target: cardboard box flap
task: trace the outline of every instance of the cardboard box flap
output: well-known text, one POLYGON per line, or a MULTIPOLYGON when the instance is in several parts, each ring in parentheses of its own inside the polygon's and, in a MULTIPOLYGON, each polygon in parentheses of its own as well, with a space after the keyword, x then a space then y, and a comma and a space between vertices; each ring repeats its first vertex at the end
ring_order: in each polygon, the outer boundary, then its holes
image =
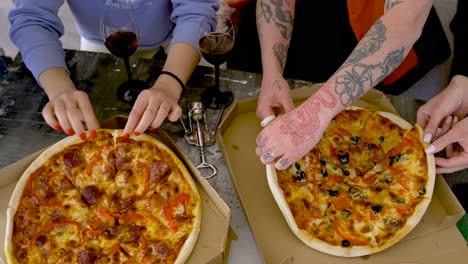
MULTIPOLYGON (((226 248, 228 237, 229 225, 231 216, 231 212, 229 208, 194 166, 183 154, 179 148, 170 140, 169 136, 160 129, 150 135, 165 143, 182 161, 186 166, 190 173, 196 179, 196 184, 200 194, 202 203, 202 215, 201 228, 196 245, 186 263, 213 264, 219 264, 224 263, 226 248)), ((0 186, 3 186, 0 190, 0 208, 1 212, 0 225, 0 233, 1 237, 0 244, 0 259, 2 263, 7 264, 4 249, 4 242, 6 223, 6 211, 9 199, 16 185, 16 181, 20 178, 23 172, 29 165, 43 151, 39 151, 27 157, 4 168, 0 169, 0 186)), ((126 117, 114 117, 101 123, 101 127, 114 129, 123 127, 126 121, 126 117)))
MULTIPOLYGON (((270 191, 267 183, 265 167, 258 159, 255 153, 256 144, 255 139, 261 129, 259 120, 255 114, 257 99, 249 99, 237 103, 228 114, 226 118, 221 124, 218 131, 218 140, 219 144, 253 233, 259 250, 265 263, 310 263, 311 258, 318 263, 370 263, 365 258, 358 258, 346 259, 325 254, 308 247, 299 240, 289 228, 270 191)), ((373 260, 372 263, 418 263, 432 263, 430 257, 424 253, 427 249, 422 246, 429 246, 434 250, 432 256, 439 253, 445 255, 445 249, 449 252, 455 252, 449 248, 455 248, 458 255, 466 256, 468 253, 464 242, 461 247, 462 238, 460 234, 449 241, 442 241, 451 245, 443 248, 434 248, 434 241, 447 235, 443 230, 449 230, 464 213, 448 187, 443 187, 444 181, 439 174, 433 198, 426 213, 416 228, 401 241, 392 247, 382 252, 366 257, 373 260), (419 237, 424 237, 423 243, 419 237)), ((396 113, 395 109, 382 93, 372 90, 354 105, 375 108, 379 110, 396 113)), ((292 90, 295 96, 299 96, 298 102, 302 101, 315 91, 320 86, 314 86, 292 90)))

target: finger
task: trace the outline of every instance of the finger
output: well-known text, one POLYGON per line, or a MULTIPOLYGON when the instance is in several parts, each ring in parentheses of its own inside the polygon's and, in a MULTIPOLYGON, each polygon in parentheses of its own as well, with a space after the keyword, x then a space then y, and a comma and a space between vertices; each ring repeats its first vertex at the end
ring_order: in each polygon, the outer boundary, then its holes
POLYGON ((269 116, 274 115, 275 117, 275 113, 272 108, 273 107, 268 106, 259 106, 257 110, 257 116, 262 120, 269 116))
POLYGON ((444 167, 456 167, 461 166, 468 165, 468 153, 464 152, 463 152, 458 155, 447 159, 446 158, 436 157, 435 160, 436 165, 444 167))
POLYGON ((295 160, 292 159, 286 155, 285 155, 279 159, 276 163, 275 165, 276 169, 280 170, 284 170, 288 168, 295 160))
POLYGON ((452 123, 452 119, 454 119, 450 116, 446 118, 444 122, 442 122, 442 126, 439 128, 437 128, 435 136, 431 139, 434 141, 438 139, 441 136, 445 134, 451 129, 453 121, 452 123))
POLYGON ((260 161, 264 164, 268 164, 273 163, 281 157, 283 153, 280 153, 280 151, 276 149, 272 149, 274 150, 269 150, 262 154, 260 158, 260 161))
POLYGON ((135 130, 134 133, 137 136, 147 130, 147 129, 151 124, 155 118, 157 114, 157 110, 158 110, 160 104, 160 100, 156 100, 155 102, 151 101, 149 103, 135 130))
POLYGON ((79 135, 82 140, 86 140, 86 136, 84 132, 84 128, 80 114, 80 110, 78 109, 75 101, 70 102, 66 103, 66 109, 69 122, 70 120, 71 125, 75 132, 75 133, 79 134, 79 135))
POLYGON ((53 111, 53 104, 49 102, 49 103, 45 104, 47 105, 43 108, 42 113, 44 119, 48 125, 52 127, 58 131, 62 131, 62 129, 57 120, 54 116, 53 111))
POLYGON ((459 133, 456 129, 452 129, 447 132, 447 133, 443 135, 432 143, 429 147, 426 148, 426 153, 430 154, 439 152, 447 146, 452 143, 458 142, 459 140, 459 133))
POLYGON ((265 136, 267 133, 267 129, 270 129, 268 128, 264 128, 259 134, 256 139, 257 146, 258 145, 262 144, 260 143, 265 143, 265 141, 269 138, 265 136))
POLYGON ((168 119, 172 122, 176 122, 180 117, 182 113, 182 111, 181 107, 177 104, 173 106, 171 111, 168 116, 168 119))
POLYGON ((156 116, 151 125, 153 128, 157 128, 161 125, 164 120, 168 115, 170 108, 168 104, 166 103, 162 103, 159 108, 156 116))
POLYGON ((66 111, 65 105, 62 100, 56 100, 53 104, 55 115, 56 115, 59 122, 64 131, 70 136, 74 135, 75 133, 71 127, 66 111))
POLYGON ((80 91, 79 93, 76 93, 76 97, 78 104, 79 108, 81 109, 81 113, 82 115, 81 119, 85 121, 87 129, 90 131, 95 131, 99 128, 99 124, 97 120, 89 99, 88 95, 84 92, 80 91))
POLYGON ((424 105, 420 107, 417 112, 417 124, 423 129, 425 129, 430 118, 430 117, 424 110, 424 109, 426 105, 424 105))
MULTIPOLYGON (((429 120, 427 125, 424 131, 425 132, 424 137, 424 141, 427 143, 431 143, 432 139, 434 138, 438 127, 442 119, 443 118, 439 118, 437 115, 433 115, 429 120)), ((451 122, 452 121, 451 116, 448 116, 445 120, 449 122, 451 122)))
POLYGON ((124 129, 124 138, 128 138, 133 132, 135 128, 139 122, 142 116, 148 105, 149 100, 146 92, 144 91, 142 92, 141 92, 136 101, 130 113, 128 120, 124 129))
POLYGON ((451 157, 455 156, 454 153, 453 148, 453 144, 449 144, 445 149, 446 156, 447 158, 451 158, 451 157))
POLYGON ((267 149, 266 148, 266 144, 264 143, 260 144, 256 149, 256 155, 259 157, 261 157, 263 153, 265 153, 267 149))
POLYGON ((461 165, 463 166, 451 167, 436 167, 436 173, 451 173, 462 170, 468 168, 468 165, 461 165))
POLYGON ((288 112, 294 109, 295 108, 294 104, 292 100, 286 97, 284 98, 282 103, 284 108, 286 112, 288 112))

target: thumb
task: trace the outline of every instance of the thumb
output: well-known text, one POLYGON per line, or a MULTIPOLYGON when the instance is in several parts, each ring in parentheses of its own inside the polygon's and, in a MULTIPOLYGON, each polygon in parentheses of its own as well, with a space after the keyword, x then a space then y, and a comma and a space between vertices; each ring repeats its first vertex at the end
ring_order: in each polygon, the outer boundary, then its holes
POLYGON ((172 110, 169 114, 167 118, 169 120, 172 122, 174 122, 178 120, 180 118, 182 111, 181 107, 179 105, 175 105, 172 110))
POLYGON ((452 143, 458 142, 459 140, 457 129, 456 128, 450 130, 432 143, 429 147, 426 148, 426 152, 429 154, 434 153, 436 153, 442 150, 447 146, 452 143))
MULTIPOLYGON (((424 140, 426 143, 430 143, 432 138, 434 138, 436 135, 437 128, 438 128, 440 123, 443 118, 442 118, 437 115, 433 115, 429 120, 425 129, 424 130, 424 140)), ((451 123, 452 122, 452 118, 450 115, 445 118, 445 122, 451 123)))
POLYGON ((257 112, 257 116, 262 120, 269 116, 274 115, 275 115, 275 112, 274 112, 272 107, 264 105, 262 106, 259 105, 256 112, 257 112))

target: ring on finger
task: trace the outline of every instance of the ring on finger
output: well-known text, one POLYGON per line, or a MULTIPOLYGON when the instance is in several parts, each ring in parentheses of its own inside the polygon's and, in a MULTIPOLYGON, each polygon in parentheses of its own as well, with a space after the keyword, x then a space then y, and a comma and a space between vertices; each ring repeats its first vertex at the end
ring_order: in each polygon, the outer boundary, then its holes
POLYGON ((267 151, 265 154, 266 157, 265 158, 271 157, 269 158, 276 159, 277 157, 277 155, 271 151, 267 151))

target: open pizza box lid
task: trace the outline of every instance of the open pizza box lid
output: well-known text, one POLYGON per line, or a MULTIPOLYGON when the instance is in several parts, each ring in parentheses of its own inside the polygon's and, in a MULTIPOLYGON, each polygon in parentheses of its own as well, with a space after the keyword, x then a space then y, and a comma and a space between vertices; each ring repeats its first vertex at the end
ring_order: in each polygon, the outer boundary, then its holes
MULTIPOLYGON (((388 249, 374 255, 357 258, 343 258, 325 254, 308 247, 296 237, 290 229, 273 196, 268 186, 265 167, 259 160, 255 153, 256 145, 255 141, 256 137, 261 130, 260 121, 256 115, 257 97, 236 103, 219 127, 218 136, 218 142, 241 202, 256 241, 257 246, 265 263, 279 264, 306 263, 389 263, 459 263, 468 259, 468 251, 465 240, 454 224, 465 214, 464 210, 442 177, 437 174, 433 198, 424 216, 418 225, 401 241, 388 249)), ((379 110, 398 114, 394 107, 382 93, 376 90, 371 90, 353 105, 361 107, 370 107, 379 110)), ((321 86, 315 85, 292 90, 293 97, 296 105, 300 104, 321 86)))
MULTIPOLYGON (((181 160, 194 178, 200 194, 202 202, 202 215, 201 228, 196 245, 186 263, 189 264, 217 264, 226 263, 230 241, 230 237, 235 236, 234 234, 230 234, 229 225, 231 217, 231 213, 230 209, 206 180, 189 160, 163 130, 158 129, 154 132, 148 133, 168 146, 181 160)), ((6 167, 0 169, 0 208, 1 212, 0 219, 0 262, 7 264, 4 251, 4 242, 6 223, 6 213, 9 200, 18 180, 29 165, 43 151, 39 151, 6 167)), ((100 125, 104 128, 114 129, 123 128, 127 118, 117 116, 104 121, 100 125)))

